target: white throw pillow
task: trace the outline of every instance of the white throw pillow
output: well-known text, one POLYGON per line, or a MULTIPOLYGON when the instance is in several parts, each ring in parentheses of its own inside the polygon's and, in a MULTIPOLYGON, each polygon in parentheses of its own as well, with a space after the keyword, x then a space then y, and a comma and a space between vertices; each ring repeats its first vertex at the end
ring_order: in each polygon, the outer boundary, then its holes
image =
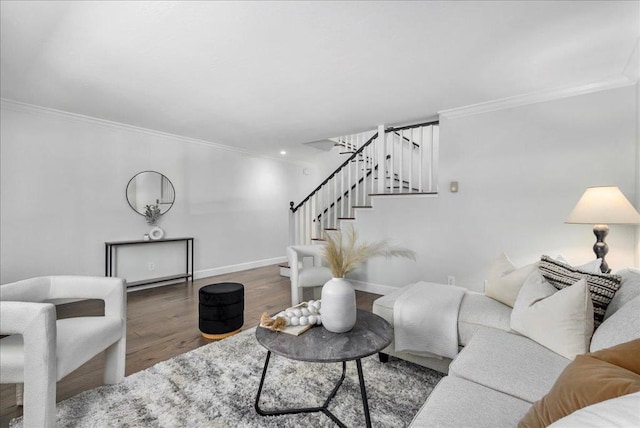
POLYGON ((527 278, 537 267, 538 263, 529 264, 520 268, 515 267, 506 254, 502 253, 500 257, 491 266, 485 288, 485 295, 509 306, 513 307, 521 287, 527 278))
POLYGON ((573 267, 573 268, 589 273, 595 273, 599 274, 602 273, 601 269, 602 259, 598 258, 588 262, 581 265, 574 266, 569 263, 562 255, 558 255, 555 260, 573 267))
POLYGON ((570 414, 560 419, 549 426, 549 428, 573 428, 577 427, 586 428, 636 427, 640 425, 640 392, 637 392, 604 401, 585 407, 570 414))
POLYGON ((571 360, 577 355, 588 352, 590 340, 594 329, 593 306, 586 280, 582 279, 572 285, 560 290, 548 283, 540 273, 536 270, 527 278, 518 295, 511 316, 511 329, 526 336, 553 351, 571 360))

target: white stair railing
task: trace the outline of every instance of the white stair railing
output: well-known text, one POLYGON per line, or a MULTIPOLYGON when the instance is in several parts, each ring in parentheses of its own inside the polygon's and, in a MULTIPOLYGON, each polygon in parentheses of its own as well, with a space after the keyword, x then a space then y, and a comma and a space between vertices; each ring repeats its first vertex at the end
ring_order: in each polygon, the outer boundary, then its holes
POLYGON ((414 194, 437 193, 439 127, 437 121, 408 126, 385 129, 382 125, 378 127, 378 132, 371 131, 333 139, 352 155, 299 204, 290 203, 290 244, 307 244, 323 239, 324 230, 337 229, 341 220, 354 218, 354 207, 367 207, 371 205, 371 196, 386 194, 414 194))

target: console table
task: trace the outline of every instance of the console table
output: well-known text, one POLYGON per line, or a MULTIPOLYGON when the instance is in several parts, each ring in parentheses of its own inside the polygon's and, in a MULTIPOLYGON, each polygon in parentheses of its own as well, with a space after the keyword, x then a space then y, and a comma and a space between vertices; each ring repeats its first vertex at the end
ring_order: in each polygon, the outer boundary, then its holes
POLYGON ((177 274, 127 283, 127 287, 132 287, 170 281, 178 279, 194 279, 194 237, 181 237, 179 238, 172 238, 156 240, 140 240, 118 241, 105 242, 105 276, 110 277, 115 276, 116 272, 114 266, 114 261, 116 257, 118 247, 136 245, 148 245, 161 244, 171 242, 185 242, 185 272, 177 274))

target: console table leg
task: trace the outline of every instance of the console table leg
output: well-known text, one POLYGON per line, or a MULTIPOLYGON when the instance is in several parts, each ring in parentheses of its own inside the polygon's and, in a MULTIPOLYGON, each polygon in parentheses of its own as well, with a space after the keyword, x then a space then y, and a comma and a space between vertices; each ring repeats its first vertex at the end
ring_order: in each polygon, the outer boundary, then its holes
POLYGON ((356 363, 357 369, 362 399, 364 411, 366 426, 367 428, 371 428, 371 422, 367 396, 363 373, 362 369, 361 360, 357 358, 356 363))

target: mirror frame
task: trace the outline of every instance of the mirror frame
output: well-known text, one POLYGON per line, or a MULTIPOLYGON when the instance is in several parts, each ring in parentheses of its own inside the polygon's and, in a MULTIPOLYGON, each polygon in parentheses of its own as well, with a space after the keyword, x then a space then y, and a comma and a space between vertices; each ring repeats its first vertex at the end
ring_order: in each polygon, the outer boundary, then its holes
POLYGON ((166 211, 161 211, 161 215, 165 214, 172 208, 175 203, 175 188, 173 184, 169 178, 163 174, 157 171, 150 170, 146 170, 137 173, 129 180, 127 185, 125 189, 125 197, 128 203, 131 208, 135 212, 140 215, 145 216, 144 211, 142 212, 138 211, 132 204, 128 196, 128 191, 129 187, 134 180, 141 174, 146 173, 152 173, 159 174, 160 176, 165 178, 170 185, 174 196, 170 206, 166 211))

